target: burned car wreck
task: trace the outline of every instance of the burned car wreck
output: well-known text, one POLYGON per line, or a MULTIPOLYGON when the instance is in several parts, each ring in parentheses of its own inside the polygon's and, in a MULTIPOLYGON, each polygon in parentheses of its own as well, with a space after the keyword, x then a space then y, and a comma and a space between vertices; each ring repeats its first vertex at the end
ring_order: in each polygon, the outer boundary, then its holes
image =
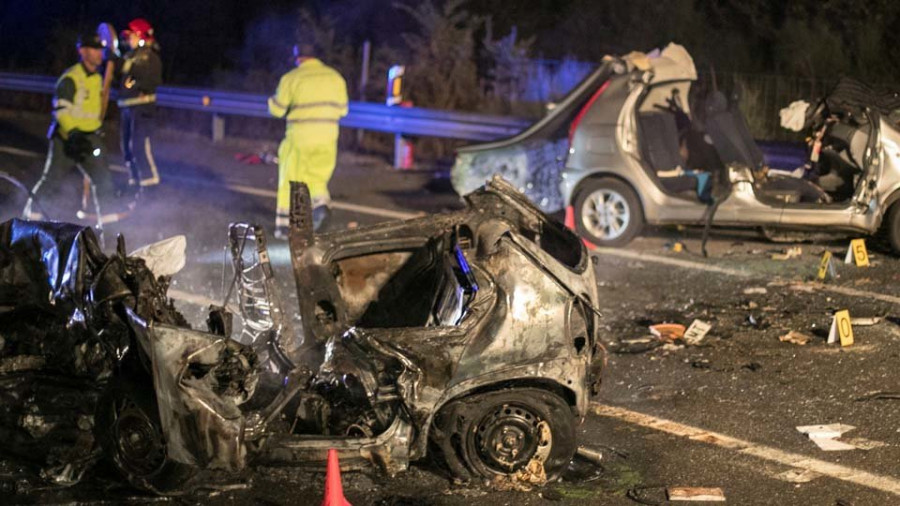
POLYGON ((336 448, 346 469, 373 463, 390 474, 406 469, 410 462, 434 454, 457 479, 515 477, 533 482, 556 478, 575 452, 575 426, 599 385, 604 356, 598 337, 597 291, 593 264, 578 237, 548 218, 503 180, 495 179, 466 197, 467 207, 461 211, 319 235, 313 234, 308 193, 304 185, 292 185, 290 256, 299 299, 298 318, 284 308, 261 227, 235 223, 228 229, 235 279, 229 294, 237 297, 240 319, 221 307, 211 307, 206 331, 192 330, 166 297, 168 276, 154 276, 143 258, 126 254, 122 239, 114 256, 102 254, 90 229, 57 223, 6 222, 0 230, 0 334, 4 339, 0 366, 7 451, 39 458, 45 476, 59 483, 75 483, 91 464, 104 457, 134 486, 163 494, 182 492, 198 470, 238 471, 254 460, 322 467, 329 448, 336 448))
POLYGON ((623 246, 639 234, 645 224, 674 224, 758 228, 770 239, 812 236, 824 233, 871 234, 884 230, 895 252, 900 252, 900 152, 895 148, 900 140, 900 103, 895 92, 876 89, 845 77, 826 97, 816 102, 799 122, 811 139, 807 166, 776 170, 768 165, 735 101, 713 86, 701 87, 692 57, 684 47, 672 43, 660 51, 605 57, 602 64, 540 120, 512 138, 460 148, 451 175, 454 188, 463 195, 496 173, 504 176, 548 213, 572 206, 576 232, 591 243, 602 246, 623 246))

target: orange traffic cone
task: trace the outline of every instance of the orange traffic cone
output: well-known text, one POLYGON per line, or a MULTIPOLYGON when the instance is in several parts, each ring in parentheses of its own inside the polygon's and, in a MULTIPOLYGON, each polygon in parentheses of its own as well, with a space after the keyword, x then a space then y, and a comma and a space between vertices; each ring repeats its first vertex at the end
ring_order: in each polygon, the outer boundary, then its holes
MULTIPOLYGON (((573 206, 567 206, 565 211, 564 226, 577 233, 575 225, 574 214, 574 210, 573 206)), ((593 250, 597 246, 586 239, 582 239, 583 242, 588 249, 593 250)))
POLYGON ((340 468, 338 460, 338 455, 336 449, 329 449, 327 459, 325 493, 321 506, 353 506, 344 498, 340 472, 340 468))
POLYGON ((567 206, 565 210, 564 226, 569 229, 575 231, 574 214, 574 210, 573 206, 567 206))

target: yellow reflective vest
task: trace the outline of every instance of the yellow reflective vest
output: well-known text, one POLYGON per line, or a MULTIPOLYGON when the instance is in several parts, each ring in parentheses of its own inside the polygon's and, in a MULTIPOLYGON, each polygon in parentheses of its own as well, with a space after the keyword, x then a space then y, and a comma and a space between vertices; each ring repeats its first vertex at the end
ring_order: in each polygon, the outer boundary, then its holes
POLYGON ((59 133, 65 140, 71 131, 78 130, 85 132, 92 132, 98 130, 102 125, 101 113, 102 109, 102 75, 98 72, 88 74, 84 66, 79 62, 65 71, 57 82, 56 93, 53 100, 53 116, 59 133), (70 93, 72 86, 65 82, 68 78, 74 86, 74 94, 70 93))
POLYGON ((310 142, 336 140, 338 132, 338 120, 348 113, 348 99, 345 79, 336 71, 313 57, 304 61, 296 68, 282 76, 275 95, 268 99, 269 112, 274 116, 286 119, 288 132, 297 129, 303 129, 306 140, 310 142))

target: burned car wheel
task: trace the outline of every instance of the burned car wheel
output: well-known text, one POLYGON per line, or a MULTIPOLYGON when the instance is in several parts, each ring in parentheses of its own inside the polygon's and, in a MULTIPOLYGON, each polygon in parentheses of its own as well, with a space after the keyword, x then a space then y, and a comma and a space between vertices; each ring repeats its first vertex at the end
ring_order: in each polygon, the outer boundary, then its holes
MULTIPOLYGON (((132 385, 124 384, 113 387, 103 396, 98 408, 97 425, 98 437, 109 460, 119 473, 135 487, 160 494, 178 493, 183 485, 196 473, 194 467, 169 460, 156 404, 148 395, 132 385)), ((152 384, 145 386, 152 390, 152 384)))
POLYGON ((575 453, 575 419, 569 406, 557 395, 541 389, 516 389, 471 396, 452 403, 443 409, 436 422, 443 441, 438 443, 451 471, 464 480, 473 477, 492 478, 526 472, 533 479, 555 479, 575 453))
POLYGON ((644 218, 640 201, 629 185, 615 178, 587 179, 578 193, 574 202, 575 224, 576 230, 582 237, 599 246, 620 246, 628 243, 642 230, 644 218))

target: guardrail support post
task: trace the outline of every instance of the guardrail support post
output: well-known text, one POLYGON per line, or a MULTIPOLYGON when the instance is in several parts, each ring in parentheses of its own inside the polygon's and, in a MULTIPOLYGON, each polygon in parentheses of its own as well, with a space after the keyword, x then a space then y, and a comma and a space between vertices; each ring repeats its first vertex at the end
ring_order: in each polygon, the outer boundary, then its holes
POLYGON ((397 169, 401 168, 403 160, 403 136, 399 133, 395 133, 394 150, 394 160, 393 167, 397 169))
POLYGON ((212 139, 214 143, 220 142, 224 139, 225 131, 225 120, 223 116, 218 114, 212 114, 212 139))

